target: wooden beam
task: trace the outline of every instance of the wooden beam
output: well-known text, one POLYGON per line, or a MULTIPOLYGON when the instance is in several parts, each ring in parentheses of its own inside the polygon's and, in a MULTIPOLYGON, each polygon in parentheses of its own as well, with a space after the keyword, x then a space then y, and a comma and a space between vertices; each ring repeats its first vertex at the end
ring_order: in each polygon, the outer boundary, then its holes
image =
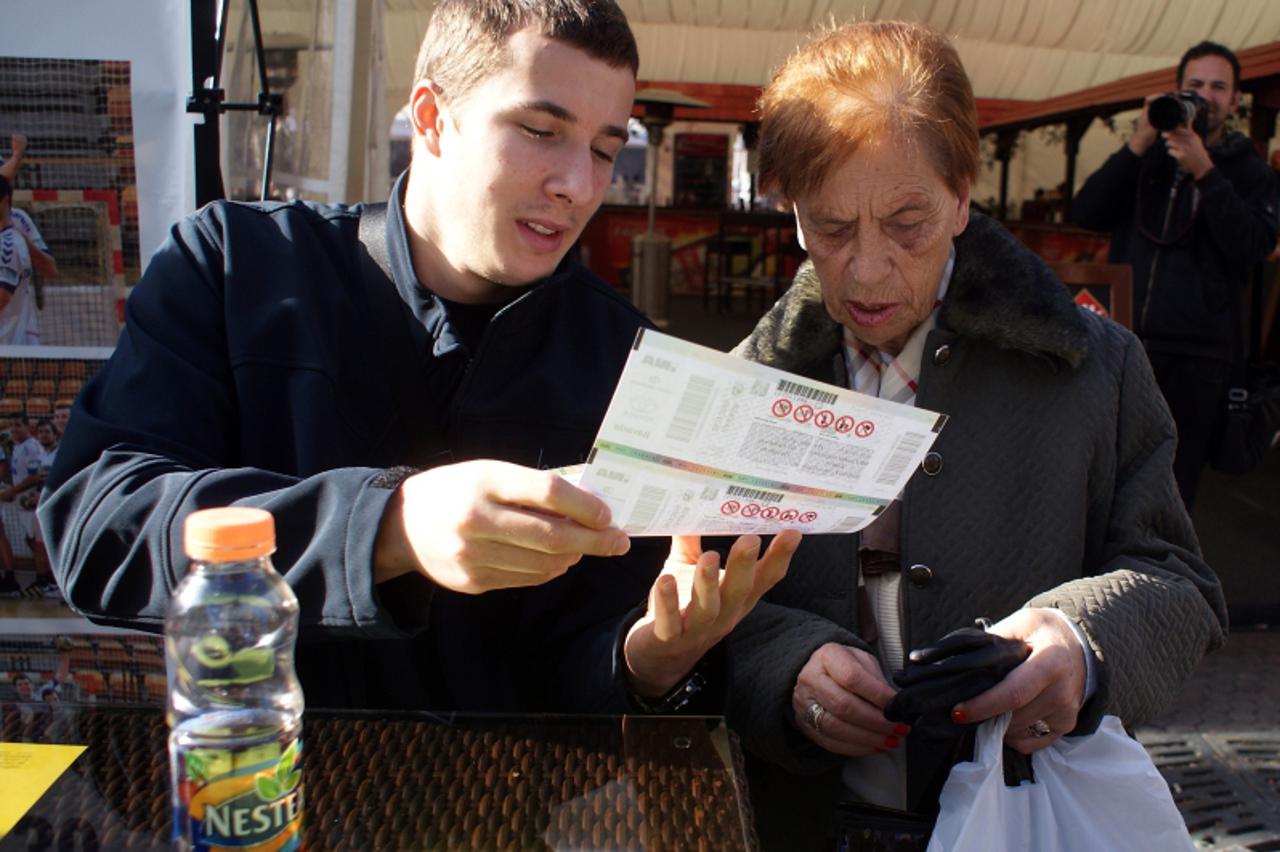
MULTIPOLYGON (((1170 91, 1175 88, 1177 70, 1175 66, 1123 78, 1090 88, 1027 104, 1023 109, 1011 111, 991 123, 981 123, 981 132, 986 133, 1007 130, 1026 130, 1047 124, 1060 123, 1077 116, 1105 117, 1125 110, 1140 107, 1148 94, 1170 91)), ((1275 88, 1280 82, 1280 41, 1237 51, 1237 57, 1241 64, 1241 90, 1248 92, 1275 88)))

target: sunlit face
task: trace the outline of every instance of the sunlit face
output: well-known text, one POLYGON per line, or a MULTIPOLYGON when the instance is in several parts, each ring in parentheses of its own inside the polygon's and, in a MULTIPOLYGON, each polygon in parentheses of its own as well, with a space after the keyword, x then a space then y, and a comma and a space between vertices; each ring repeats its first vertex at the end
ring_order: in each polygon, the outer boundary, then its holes
POLYGON ((415 88, 410 106, 417 134, 405 209, 412 231, 415 268, 421 280, 442 297, 473 303, 502 301, 505 287, 524 286, 552 273, 602 201, 612 175, 613 161, 627 140, 627 126, 636 84, 629 68, 614 68, 580 50, 525 28, 509 38, 510 65, 494 72, 456 102, 424 81, 415 88))
POLYGON ((1235 89, 1233 69, 1227 60, 1219 56, 1211 55, 1193 59, 1187 62, 1183 72, 1181 89, 1196 91, 1207 102, 1208 135, 1215 136, 1222 128, 1228 117, 1238 108, 1239 92, 1235 89))
POLYGON ((967 226, 969 193, 967 186, 961 198, 951 191, 917 144, 902 145, 891 139, 871 144, 864 144, 830 173, 817 191, 796 200, 797 217, 821 284, 824 302, 830 315, 863 342, 897 355, 913 329, 931 314, 953 239, 967 226))

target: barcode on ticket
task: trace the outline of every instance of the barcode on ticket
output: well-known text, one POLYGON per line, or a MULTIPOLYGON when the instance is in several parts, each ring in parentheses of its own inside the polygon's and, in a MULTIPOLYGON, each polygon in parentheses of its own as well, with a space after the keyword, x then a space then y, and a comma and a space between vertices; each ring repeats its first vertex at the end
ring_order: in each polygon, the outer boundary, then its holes
POLYGON ((779 380, 779 391, 795 396, 832 405, 837 402, 838 398, 836 394, 810 387, 786 380, 779 380))
POLYGON ((775 493, 739 486, 729 486, 727 489, 728 496, 763 502, 777 503, 783 501, 783 495, 775 493))
POLYGON ((875 481, 877 485, 892 485, 921 446, 925 438, 923 434, 907 432, 900 437, 889 458, 881 468, 878 473, 875 481))

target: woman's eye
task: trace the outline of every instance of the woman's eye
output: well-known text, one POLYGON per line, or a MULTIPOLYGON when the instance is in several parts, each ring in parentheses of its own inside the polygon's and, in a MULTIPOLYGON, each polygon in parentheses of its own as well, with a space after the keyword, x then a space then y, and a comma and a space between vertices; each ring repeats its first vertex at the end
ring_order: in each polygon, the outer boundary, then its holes
POLYGON ((551 137, 553 134, 549 131, 540 130, 536 128, 521 124, 519 127, 526 135, 536 139, 543 139, 551 137))
POLYGON ((616 155, 602 149, 594 148, 592 150, 593 155, 604 163, 613 163, 616 157, 616 155))

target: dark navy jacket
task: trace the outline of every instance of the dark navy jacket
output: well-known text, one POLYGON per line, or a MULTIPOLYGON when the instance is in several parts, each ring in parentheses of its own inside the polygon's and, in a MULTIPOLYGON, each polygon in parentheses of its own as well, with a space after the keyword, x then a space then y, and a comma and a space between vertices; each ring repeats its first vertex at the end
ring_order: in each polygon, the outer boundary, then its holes
POLYGON ((1163 140, 1157 140, 1141 159, 1124 145, 1090 176, 1072 201, 1072 220, 1082 227, 1112 232, 1109 261, 1133 266, 1133 328, 1149 351, 1198 356, 1229 362, 1234 356, 1239 323, 1236 307, 1253 265, 1263 259, 1275 245, 1277 226, 1275 179, 1246 136, 1232 131, 1208 150, 1215 167, 1197 182, 1178 170, 1176 161, 1168 155, 1163 140))
POLYGON ((176 225, 128 299, 126 326, 110 361, 78 398, 39 512, 57 578, 72 608, 99 623, 160 630, 171 591, 187 566, 181 540, 183 518, 195 509, 232 504, 263 507, 275 515, 279 545, 273 560, 301 601, 300 677, 311 707, 403 707, 509 711, 630 709, 614 663, 615 637, 622 615, 642 602, 664 556, 654 540, 636 540, 627 558, 587 559, 544 587, 467 596, 439 589, 417 574, 374 588, 372 558, 379 521, 392 494, 383 469, 407 462, 410 429, 428 433, 439 463, 485 457, 545 468, 584 460, 636 332, 649 322, 619 295, 577 263, 568 262, 495 314, 471 353, 450 325, 449 306, 430 295, 413 274, 400 203, 403 177, 387 210, 387 250, 420 360, 409 365, 388 360, 395 348, 371 327, 370 304, 357 256, 359 208, 288 204, 215 203, 176 225), (396 403, 398 372, 404 369, 428 398, 426 423, 410 423, 396 403))

